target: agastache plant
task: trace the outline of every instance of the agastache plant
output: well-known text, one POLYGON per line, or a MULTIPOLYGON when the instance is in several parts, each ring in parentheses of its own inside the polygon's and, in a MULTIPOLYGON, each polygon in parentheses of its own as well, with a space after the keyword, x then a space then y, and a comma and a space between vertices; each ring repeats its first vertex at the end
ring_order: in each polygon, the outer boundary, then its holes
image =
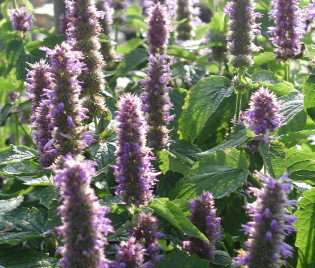
POLYGON ((151 54, 149 58, 149 64, 148 77, 140 82, 145 85, 143 89, 144 93, 143 100, 144 102, 143 109, 146 113, 147 121, 149 128, 147 136, 149 146, 155 150, 159 150, 166 148, 170 141, 170 139, 168 135, 170 131, 167 128, 167 124, 175 118, 169 114, 172 107, 168 92, 173 89, 168 84, 171 79, 170 66, 167 62, 167 56, 165 52, 162 55, 158 54, 153 55, 151 54))
POLYGON ((177 33, 177 39, 180 40, 190 40, 194 38, 195 32, 194 34, 195 26, 193 20, 193 11, 192 0, 178 0, 177 3, 177 21, 186 20, 178 25, 176 29, 177 33))
POLYGON ((273 36, 271 39, 276 48, 274 51, 275 58, 279 60, 286 61, 289 59, 293 59, 300 51, 301 47, 301 43, 300 39, 302 38, 305 31, 305 16, 303 12, 299 7, 299 0, 272 0, 271 4, 273 7, 269 13, 270 15, 270 19, 274 20, 276 27, 269 27, 269 33, 273 36))
POLYGON ((190 236, 189 241, 183 241, 184 248, 191 254, 196 254, 200 257, 210 260, 214 258, 215 244, 216 240, 220 238, 220 218, 216 216, 216 210, 214 206, 214 199, 211 193, 205 191, 202 195, 193 200, 190 200, 189 205, 191 214, 190 221, 209 239, 210 245, 204 242, 197 238, 191 237, 190 236))
POLYGON ((37 147, 39 154, 39 162, 43 168, 49 167, 53 163, 54 155, 50 154, 46 151, 45 146, 52 138, 51 131, 49 128, 50 121, 46 118, 50 112, 49 107, 50 103, 49 94, 52 88, 53 80, 51 69, 49 65, 43 60, 40 60, 38 63, 30 64, 29 65, 31 69, 28 70, 27 79, 28 96, 32 103, 30 110, 32 115, 31 118, 31 131, 37 147))
POLYGON ((276 95, 268 90, 268 88, 262 87, 252 95, 249 104, 250 108, 244 112, 244 120, 248 123, 249 129, 253 130, 256 135, 265 135, 269 132, 273 132, 274 131, 281 126, 283 118, 279 113, 281 104, 282 102, 277 100, 276 95))
POLYGON ((248 205, 248 212, 253 220, 246 225, 242 226, 244 230, 245 234, 249 235, 249 239, 245 244, 248 251, 246 252, 242 251, 235 259, 234 266, 240 266, 247 265, 246 267, 251 268, 280 267, 282 262, 281 257, 285 259, 293 256, 293 248, 284 242, 284 238, 294 230, 293 223, 296 219, 296 216, 285 214, 285 208, 286 206, 290 207, 295 204, 295 200, 287 200, 287 196, 290 192, 290 181, 287 174, 284 174, 280 179, 276 180, 267 175, 257 174, 264 183, 262 190, 252 187, 249 189, 249 193, 253 193, 257 198, 255 202, 248 205))
POLYGON ((141 109, 142 103, 138 96, 130 94, 124 94, 117 103, 118 111, 114 112, 116 114, 118 138, 118 147, 115 153, 117 160, 116 164, 114 167, 114 173, 116 180, 119 184, 116 188, 116 193, 125 203, 138 205, 145 204, 152 198, 152 189, 156 180, 156 174, 152 166, 150 161, 156 158, 152 157, 151 149, 146 146, 146 139, 147 127, 143 113, 141 109))
POLYGON ((10 15, 10 20, 14 29, 23 33, 23 35, 28 31, 32 30, 33 25, 32 20, 32 15, 30 15, 27 8, 25 7, 24 7, 20 9, 15 9, 11 16, 10 15))
POLYGON ((54 80, 54 84, 49 92, 49 96, 51 100, 51 108, 47 119, 52 121, 51 122, 48 127, 52 134, 52 138, 45 146, 45 150, 49 150, 53 154, 60 155, 56 160, 56 164, 61 164, 61 158, 69 153, 73 155, 77 155, 82 153, 84 148, 88 146, 93 140, 91 132, 85 131, 82 122, 83 120, 88 118, 86 114, 88 110, 82 107, 82 102, 79 98, 81 91, 81 87, 78 78, 82 71, 86 71, 86 67, 82 61, 83 57, 81 52, 73 50, 73 47, 64 42, 59 46, 57 45, 53 51, 47 48, 42 48, 50 58, 51 62, 51 68, 54 80))
POLYGON ((160 4, 161 3, 157 3, 152 9, 150 13, 149 19, 148 32, 148 36, 149 52, 152 54, 159 53, 161 54, 166 51, 168 43, 169 35, 169 28, 166 16, 165 6, 160 4))
POLYGON ((83 72, 79 77, 79 79, 82 83, 82 97, 86 97, 84 105, 85 107, 89 108, 90 115, 94 117, 99 113, 96 105, 94 105, 94 99, 96 95, 104 90, 104 83, 105 85, 104 75, 102 69, 105 65, 103 57, 100 51, 101 46, 98 37, 101 28, 98 19, 99 17, 104 18, 104 11, 97 11, 96 9, 94 0, 71 0, 66 4, 69 9, 69 27, 67 31, 68 41, 73 44, 74 49, 82 52, 84 57, 81 59, 85 64, 88 72, 83 72))
POLYGON ((255 46, 253 42, 256 34, 260 34, 260 25, 255 22, 255 19, 262 17, 262 14, 258 13, 254 11, 255 6, 255 2, 252 0, 231 0, 224 9, 224 13, 230 15, 230 19, 228 25, 227 42, 228 40, 228 50, 231 55, 230 62, 233 67, 242 69, 250 67, 253 63, 253 52, 254 52, 260 49, 255 46))
POLYGON ((63 236, 63 246, 61 250, 62 257, 61 262, 62 266, 66 268, 88 267, 93 268, 108 267, 109 261, 105 258, 104 251, 104 246, 107 245, 107 236, 109 232, 114 232, 111 221, 104 216, 111 210, 108 207, 100 206, 98 199, 90 186, 92 176, 96 174, 93 162, 84 160, 82 156, 78 156, 75 160, 71 155, 64 156, 64 169, 56 170, 56 184, 60 191, 62 205, 58 207, 58 212, 61 216, 62 226, 56 228, 59 233, 63 236))
POLYGON ((158 231, 158 223, 156 218, 150 214, 141 213, 138 219, 137 226, 131 229, 130 234, 131 236, 136 238, 136 241, 143 245, 145 249, 144 260, 146 263, 146 267, 153 268, 155 262, 160 260, 162 256, 158 254, 162 246, 158 246, 158 240, 164 235, 158 231))

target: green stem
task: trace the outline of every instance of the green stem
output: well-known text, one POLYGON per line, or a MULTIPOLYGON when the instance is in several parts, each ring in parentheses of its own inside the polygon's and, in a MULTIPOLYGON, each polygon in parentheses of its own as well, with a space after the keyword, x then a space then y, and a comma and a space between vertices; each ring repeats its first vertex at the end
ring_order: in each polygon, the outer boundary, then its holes
POLYGON ((235 116, 235 120, 236 124, 238 122, 240 117, 240 113, 241 105, 242 95, 241 93, 237 93, 236 100, 235 116))
POLYGON ((287 62, 285 64, 285 76, 287 81, 290 82, 290 64, 291 63, 287 62))
POLYGON ((13 3, 14 9, 17 9, 17 4, 16 0, 13 0, 13 3))
POLYGON ((118 41, 118 33, 119 31, 118 30, 119 26, 118 28, 118 23, 119 22, 115 21, 115 51, 117 51, 118 41))
POLYGON ((19 122, 17 114, 15 114, 15 130, 16 144, 17 146, 20 145, 19 142, 19 122))
POLYGON ((94 116, 94 120, 95 128, 96 130, 98 125, 97 119, 97 116, 94 116))
POLYGON ((36 145, 33 141, 33 140, 31 136, 26 130, 22 124, 21 122, 18 122, 19 125, 25 135, 29 137, 33 145, 36 146, 36 145))

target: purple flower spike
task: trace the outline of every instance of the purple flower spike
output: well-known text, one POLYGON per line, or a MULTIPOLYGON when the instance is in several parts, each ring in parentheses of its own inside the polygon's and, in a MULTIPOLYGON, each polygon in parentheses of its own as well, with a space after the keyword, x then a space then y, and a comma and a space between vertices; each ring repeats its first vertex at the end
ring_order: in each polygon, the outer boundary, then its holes
POLYGON ((136 241, 144 245, 146 251, 144 255, 144 260, 146 263, 146 267, 154 267, 154 262, 161 259, 162 255, 158 255, 161 248, 161 246, 158 246, 158 240, 164 235, 158 231, 158 226, 157 219, 150 214, 141 213, 138 219, 137 226, 131 230, 130 235, 136 238, 136 241))
POLYGON ((56 170, 56 184, 60 189, 62 204, 58 209, 58 212, 61 216, 62 226, 56 229, 63 237, 63 246, 61 253, 63 256, 61 263, 64 267, 75 267, 104 268, 109 267, 109 261, 105 258, 104 251, 104 247, 107 243, 106 237, 109 232, 114 232, 111 221, 104 216, 111 210, 107 207, 99 205, 98 199, 90 186, 91 178, 96 172, 92 161, 84 161, 83 157, 79 156, 75 159, 68 155, 64 157, 64 169, 60 170, 56 170))
POLYGON ((143 261, 144 263, 144 256, 145 250, 140 242, 139 244, 134 237, 132 237, 127 241, 121 241, 120 246, 117 247, 116 258, 116 262, 111 265, 110 264, 110 268, 143 268, 144 266, 143 261))
POLYGON ((255 132, 255 135, 263 134, 264 135, 268 132, 272 132, 281 126, 281 124, 283 117, 279 114, 280 108, 282 102, 277 100, 277 98, 274 93, 270 92, 267 88, 262 87, 252 95, 249 103, 250 107, 244 114, 244 119, 248 122, 249 128, 255 132))
POLYGON ((192 237, 189 238, 189 241, 184 241, 184 247, 188 252, 192 254, 196 254, 200 257, 210 260, 214 258, 215 241, 220 238, 220 218, 216 216, 216 210, 214 206, 214 202, 212 194, 208 192, 204 192, 202 195, 193 200, 190 200, 189 205, 192 216, 190 217, 190 221, 208 238, 210 243, 209 245, 205 243, 199 239, 192 237))
POLYGON ((82 52, 85 57, 81 59, 85 64, 86 68, 83 73, 79 77, 79 79, 82 83, 82 97, 87 97, 84 106, 88 108, 91 116, 96 116, 99 112, 95 103, 95 95, 103 91, 105 83, 104 76, 102 69, 105 64, 103 57, 100 51, 101 46, 98 37, 101 28, 98 19, 100 18, 104 18, 104 12, 98 12, 96 9, 94 0, 69 0, 68 4, 69 10, 69 27, 67 31, 68 41, 73 45, 74 49, 82 52))
POLYGON ((10 16, 10 20, 13 24, 12 25, 14 29, 20 31, 24 33, 28 31, 32 30, 32 15, 29 14, 27 8, 23 7, 24 8, 14 10, 13 14, 10 16))
POLYGON ((145 122, 143 113, 141 109, 142 103, 138 96, 130 94, 124 94, 117 103, 118 109, 116 113, 118 140, 118 148, 115 153, 117 157, 117 161, 114 167, 114 173, 116 180, 119 184, 116 188, 116 193, 124 202, 138 206, 141 204, 146 204, 152 197, 152 189, 156 180, 156 174, 149 160, 155 159, 152 155, 151 150, 146 145, 146 140, 147 126, 145 122))
POLYGON ((168 137, 169 131, 167 128, 167 124, 174 119, 169 114, 172 107, 168 93, 172 88, 168 86, 169 81, 171 80, 170 67, 168 63, 166 54, 165 53, 161 55, 157 54, 153 55, 151 54, 149 58, 149 64, 148 77, 141 82, 145 84, 144 91, 144 98, 143 96, 144 104, 143 109, 147 114, 147 120, 149 128, 148 137, 149 146, 156 150, 160 150, 167 147, 170 142, 169 135, 168 137))
POLYGON ((260 24, 255 23, 255 18, 261 18, 262 14, 254 12, 255 4, 254 0, 231 0, 226 6, 223 13, 228 13, 230 16, 230 20, 228 24, 229 27, 227 35, 228 47, 229 53, 231 54, 230 63, 236 68, 247 68, 251 66, 253 62, 252 60, 253 52, 257 51, 260 49, 254 45, 253 41, 255 37, 255 34, 260 34, 260 24))
POLYGON ((50 120, 45 119, 49 113, 49 107, 50 101, 48 93, 51 89, 53 81, 51 69, 49 65, 43 60, 40 60, 39 63, 29 64, 31 70, 28 70, 27 78, 28 96, 31 101, 32 99, 32 105, 30 109, 32 115, 31 118, 31 131, 39 152, 39 162, 43 168, 51 166, 54 160, 54 156, 48 153, 45 148, 46 144, 52 139, 51 131, 49 129, 50 120))
POLYGON ((161 3, 157 3, 153 8, 150 13, 148 30, 148 40, 150 53, 153 54, 157 53, 157 52, 161 54, 166 51, 168 43, 169 35, 169 27, 167 22, 166 15, 165 6, 160 4, 161 3))
POLYGON ((300 53, 301 45, 300 39, 302 38, 305 31, 305 15, 299 7, 299 0, 272 0, 271 4, 273 7, 270 12, 270 19, 274 20, 276 27, 269 27, 269 33, 274 37, 270 38, 273 43, 277 48, 274 50, 275 58, 281 60, 285 61, 289 59, 293 59, 296 55, 300 53))
POLYGON ((72 47, 67 43, 63 42, 60 46, 57 45, 54 50, 44 48, 51 59, 52 71, 54 79, 54 84, 48 94, 51 99, 51 108, 47 119, 53 121, 49 124, 49 128, 52 132, 53 141, 48 144, 52 144, 52 148, 46 147, 47 150, 51 150, 51 153, 55 154, 59 154, 60 158, 56 159, 56 164, 61 164, 61 158, 69 153, 73 155, 81 154, 83 150, 93 139, 83 131, 85 131, 81 120, 88 118, 86 117, 87 109, 82 108, 82 101, 79 99, 81 88, 78 77, 85 68, 85 66, 82 62, 83 57, 82 53, 78 51, 74 51, 72 47))
POLYGON ((281 256, 285 259, 293 256, 293 248, 284 242, 284 238, 294 230, 293 223, 297 218, 294 216, 285 214, 285 207, 293 202, 287 200, 287 196, 290 192, 290 186, 288 176, 288 174, 284 174, 280 179, 275 180, 268 175, 257 174, 265 184, 262 190, 255 188, 250 188, 250 192, 254 193, 258 200, 248 206, 248 213, 254 219, 242 228, 249 234, 249 239, 245 244, 248 250, 247 253, 241 250, 239 255, 235 259, 234 266, 240 266, 247 265, 246 267, 252 268, 259 267, 280 267, 282 262, 281 260, 281 256))

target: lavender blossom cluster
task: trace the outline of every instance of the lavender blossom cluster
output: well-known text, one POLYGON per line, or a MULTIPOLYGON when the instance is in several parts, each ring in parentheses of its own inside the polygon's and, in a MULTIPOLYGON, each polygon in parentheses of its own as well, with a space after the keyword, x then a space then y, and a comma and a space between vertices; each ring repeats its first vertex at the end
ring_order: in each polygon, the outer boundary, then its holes
POLYGON ((192 214, 189 220, 209 239, 210 245, 204 242, 197 238, 191 237, 190 236, 189 241, 183 241, 184 248, 191 254, 196 254, 200 257, 210 260, 214 258, 215 241, 220 238, 220 218, 216 216, 216 209, 214 206, 214 202, 212 194, 208 192, 204 192, 202 195, 193 200, 190 200, 189 204, 190 210, 192 214))
POLYGON ((249 234, 249 239, 245 244, 248 250, 248 252, 241 251, 241 254, 235 258, 234 266, 241 266, 246 265, 250 268, 263 267, 281 267, 281 256, 285 259, 293 256, 293 249, 291 246, 284 242, 284 238, 294 230, 293 224, 297 217, 285 213, 285 207, 294 205, 295 201, 291 200, 287 200, 287 196, 290 192, 290 181, 287 174, 284 174, 280 179, 276 180, 267 175, 263 175, 259 174, 260 179, 264 182, 264 186, 262 190, 253 187, 248 191, 254 194, 257 198, 256 202, 248 205, 248 212, 253 220, 246 225, 242 225, 246 235, 249 234))
POLYGON ((299 0, 272 0, 271 4, 273 7, 269 13, 270 15, 270 19, 274 20, 276 27, 269 27, 269 33, 273 36, 271 39, 273 43, 277 48, 274 50, 275 58, 283 61, 287 61, 289 59, 293 59, 300 51, 301 47, 301 43, 300 39, 302 38, 305 31, 305 16, 303 12, 299 7, 299 0))
POLYGON ((143 88, 144 94, 142 98, 144 102, 143 109, 146 113, 147 117, 147 121, 149 129, 147 134, 149 146, 155 150, 160 150, 167 147, 170 141, 168 134, 167 124, 175 118, 169 114, 172 107, 168 92, 173 89, 168 84, 171 79, 170 66, 167 62, 167 56, 165 52, 162 55, 158 54, 153 55, 151 54, 149 58, 149 64, 148 77, 140 82, 146 86, 143 88))
POLYGON ((49 108, 50 102, 49 93, 52 89, 53 79, 52 72, 50 67, 44 60, 40 60, 39 63, 29 64, 31 69, 28 70, 27 79, 28 96, 32 103, 30 110, 32 115, 31 118, 31 131, 39 153, 39 161, 42 167, 45 168, 49 167, 53 163, 55 156, 46 151, 45 145, 52 139, 51 129, 50 131, 49 127, 50 121, 46 119, 49 113, 49 108))
POLYGON ((152 9, 150 13, 149 19, 148 30, 148 36, 149 52, 152 54, 159 53, 161 54, 166 51, 168 43, 169 35, 169 26, 167 20, 165 6, 160 4, 161 3, 157 3, 152 9))
POLYGON ((255 135, 263 134, 264 136, 268 132, 272 132, 279 128, 283 119, 283 117, 279 114, 280 108, 282 102, 277 100, 276 95, 268 90, 268 88, 261 87, 258 91, 254 93, 251 97, 249 104, 250 108, 244 112, 244 119, 248 124, 250 129, 254 131, 255 135))
POLYGON ((56 228, 60 235, 62 233, 64 246, 61 250, 63 257, 61 261, 62 266, 66 268, 88 267, 91 268, 104 268, 109 267, 109 261, 105 258, 104 251, 104 246, 107 245, 107 236, 109 232, 114 232, 111 221, 104 216, 111 210, 107 207, 99 205, 98 199, 90 186, 91 178, 96 172, 92 161, 84 161, 83 157, 79 156, 75 159, 70 155, 64 156, 64 169, 56 170, 56 185, 60 189, 62 204, 58 209, 58 212, 61 216, 62 226, 56 228))
POLYGON ((86 114, 88 110, 82 107, 82 102, 79 98, 81 91, 81 87, 77 77, 84 71, 87 71, 85 65, 82 61, 83 57, 82 53, 78 51, 74 51, 72 47, 67 43, 63 42, 60 46, 57 45, 54 50, 43 48, 46 52, 46 55, 50 57, 51 61, 51 69, 54 82, 52 88, 48 92, 50 100, 50 111, 46 118, 51 121, 49 128, 52 134, 52 139, 43 147, 52 154, 59 155, 57 159, 58 164, 61 164, 62 157, 70 153, 73 155, 81 154, 84 148, 88 146, 93 141, 92 132, 86 131, 81 121, 87 118, 86 114))
POLYGON ((25 7, 24 7, 20 9, 15 9, 11 16, 10 15, 10 20, 13 24, 12 25, 14 29, 20 31, 24 33, 28 31, 32 30, 33 24, 32 22, 33 16, 29 14, 28 9, 25 7))
POLYGON ((252 0, 231 0, 224 9, 224 13, 230 15, 230 19, 228 25, 227 42, 228 40, 228 50, 231 55, 230 62, 234 68, 246 68, 250 67, 253 63, 252 58, 255 51, 260 49, 254 45, 253 41, 255 37, 255 34, 260 34, 260 25, 255 22, 256 18, 261 18, 262 14, 254 11, 255 7, 255 2, 252 0))
POLYGON ((75 50, 81 51, 84 57, 81 59, 85 64, 86 68, 86 72, 83 72, 79 77, 79 79, 82 83, 82 96, 87 98, 84 106, 88 108, 91 116, 96 116, 98 113, 97 105, 94 104, 94 98, 96 94, 103 91, 105 82, 102 69, 105 64, 103 57, 100 51, 101 46, 98 37, 101 28, 99 23, 98 18, 104 18, 105 14, 104 11, 97 11, 94 0, 69 0, 66 5, 69 9, 69 27, 67 31, 68 38, 68 42, 70 42, 75 50))
POLYGON ((147 126, 145 122, 143 113, 141 109, 142 103, 138 96, 127 93, 121 97, 117 104, 118 109, 115 113, 118 124, 117 126, 118 138, 118 147, 115 153, 117 160, 116 164, 114 167, 114 173, 116 180, 119 184, 116 188, 116 193, 124 202, 138 206, 142 204, 146 204, 152 197, 152 189, 156 180, 156 174, 150 162, 153 158, 150 148, 146 147, 146 140, 147 126))

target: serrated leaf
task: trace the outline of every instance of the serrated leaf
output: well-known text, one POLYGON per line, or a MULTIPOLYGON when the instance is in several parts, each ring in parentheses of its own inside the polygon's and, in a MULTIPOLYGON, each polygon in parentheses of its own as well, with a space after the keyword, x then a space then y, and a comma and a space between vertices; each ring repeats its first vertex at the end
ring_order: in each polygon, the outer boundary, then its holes
POLYGON ((115 154, 117 144, 113 141, 106 141, 97 144, 93 144, 90 148, 91 158, 98 164, 98 168, 100 169, 105 167, 109 165, 110 164, 114 164, 115 162, 115 154))
POLYGON ((293 147, 288 150, 286 158, 288 172, 291 173, 290 178, 294 181, 303 182, 308 183, 312 185, 315 185, 315 152, 313 152, 309 150, 299 150, 295 147, 293 147))
POLYGON ((260 152, 262 157, 264 161, 265 166, 268 168, 268 171, 273 178, 278 178, 282 176, 286 171, 286 156, 287 150, 284 145, 281 142, 275 141, 267 145, 265 142, 261 142, 260 145, 260 152))
POLYGON ((224 251, 220 250, 215 250, 215 252, 213 260, 211 262, 212 264, 219 265, 221 267, 225 267, 230 265, 231 263, 231 259, 228 253, 224 251))
POLYGON ((9 199, 7 200, 0 200, 0 215, 1 215, 16 208, 23 202, 24 198, 23 196, 17 196, 19 197, 9 199))
POLYGON ((295 225, 297 228, 297 232, 295 246, 298 247, 298 261, 297 268, 311 267, 313 266, 307 266, 314 262, 315 256, 315 196, 315 188, 313 188, 303 193, 303 197, 298 203, 299 208, 294 214, 298 219, 295 225))
POLYGON ((258 67, 269 62, 274 60, 274 53, 272 52, 265 52, 263 53, 259 53, 259 55, 258 55, 253 58, 254 63, 252 67, 248 69, 253 70, 258 67))
POLYGON ((8 162, 12 163, 16 163, 21 161, 24 160, 31 159, 35 157, 36 157, 36 151, 25 146, 19 146, 11 145, 5 148, 0 151, 0 165, 5 164, 9 163, 8 162))
POLYGON ((186 163, 179 160, 175 155, 170 152, 166 150, 164 150, 162 151, 157 152, 157 154, 159 161, 159 167, 161 171, 162 171, 164 175, 166 172, 171 170, 171 171, 180 173, 184 175, 191 167, 191 165, 186 162, 186 163))
POLYGON ((7 227, 10 231, 2 232, 0 234, 0 243, 14 244, 33 239, 43 237, 44 233, 53 228, 47 220, 47 211, 41 208, 39 209, 34 208, 30 209, 26 208, 19 208, 6 213, 2 217, 5 222, 7 227))
POLYGON ((183 252, 175 252, 175 251, 169 254, 168 254, 158 262, 156 262, 155 267, 158 268, 190 268, 194 267, 203 268, 209 268, 209 262, 206 260, 198 258, 197 255, 192 255, 190 256, 183 252))
POLYGON ((49 186, 40 191, 39 196, 40 204, 44 205, 45 207, 49 208, 52 200, 57 198, 59 195, 59 191, 57 187, 53 186, 49 186))
POLYGON ((304 89, 303 93, 305 94, 304 103, 304 105, 309 116, 315 121, 315 73, 312 73, 309 78, 305 83, 304 85, 304 89))
POLYGON ((38 251, 30 248, 26 248, 20 245, 15 246, 5 245, 0 245, 0 266, 7 268, 24 268, 28 267, 37 268, 51 268, 56 267, 54 259, 49 256, 43 252, 38 251))
POLYGON ((37 162, 29 161, 22 161, 24 162, 20 162, 9 164, 0 165, 0 174, 2 174, 6 176, 17 176, 15 175, 23 176, 34 175, 38 173, 39 171, 39 166, 37 162))
POLYGON ((313 142, 313 136, 315 132, 315 129, 312 129, 308 130, 304 130, 297 132, 291 132, 287 134, 283 135, 282 134, 279 138, 279 141, 285 144, 287 148, 288 147, 291 147, 297 145, 295 144, 309 143, 313 142))
POLYGON ((246 156, 235 150, 218 151, 215 155, 211 155, 204 157, 197 168, 191 170, 189 174, 178 181, 175 188, 171 191, 170 198, 175 199, 191 199, 201 195, 203 191, 207 191, 211 192, 215 198, 221 198, 233 192, 244 183, 248 175, 246 156))
POLYGON ((273 72, 266 70, 260 70, 252 75, 252 80, 255 82, 263 82, 269 84, 275 85, 275 84, 279 83, 279 81, 273 72))
POLYGON ((169 150, 178 158, 183 161, 188 163, 192 165, 193 164, 197 161, 199 160, 199 158, 196 154, 201 152, 201 151, 197 146, 188 142, 184 140, 177 140, 170 145, 169 150))
POLYGON ((181 117, 179 121, 180 137, 185 140, 190 141, 194 140, 198 135, 205 125, 210 116, 214 113, 224 99, 232 95, 233 90, 230 83, 229 79, 225 77, 215 76, 211 76, 208 78, 206 78, 200 81, 196 85, 191 88, 188 95, 185 100, 185 103, 181 117))
POLYGON ((151 200, 149 207, 153 209, 157 214, 166 220, 172 225, 181 231, 185 233, 190 236, 198 238, 209 244, 209 240, 207 238, 203 233, 198 230, 198 228, 193 225, 181 210, 180 208, 166 198, 156 198, 151 200))
POLYGON ((14 106, 12 104, 8 103, 6 103, 2 108, 0 111, 0 126, 4 125, 4 124, 11 113, 13 109, 14 106))
POLYGON ((39 177, 38 175, 34 176, 16 176, 17 179, 23 181, 25 185, 31 185, 35 186, 36 185, 45 186, 51 184, 51 182, 47 176, 43 176, 39 177))
POLYGON ((174 45, 170 45, 168 48, 167 54, 170 55, 175 56, 180 58, 184 58, 191 61, 195 61, 199 58, 198 57, 195 53, 189 51, 182 47, 174 45))

